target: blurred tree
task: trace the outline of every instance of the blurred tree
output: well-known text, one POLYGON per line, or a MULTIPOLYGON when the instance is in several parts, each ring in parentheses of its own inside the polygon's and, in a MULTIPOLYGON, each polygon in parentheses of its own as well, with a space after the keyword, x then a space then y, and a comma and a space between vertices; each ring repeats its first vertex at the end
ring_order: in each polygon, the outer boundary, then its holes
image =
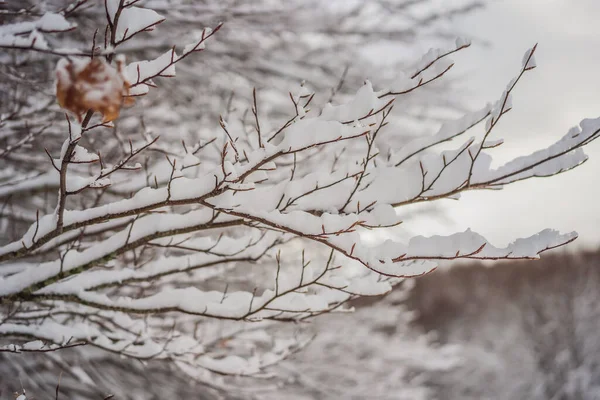
POLYGON ((461 346, 464 357, 461 367, 449 372, 435 375, 430 383, 446 399, 477 399, 481 398, 512 399, 516 398, 573 400, 598 398, 600 391, 599 381, 600 341, 593 333, 600 329, 598 293, 600 288, 600 255, 596 250, 576 254, 561 253, 549 255, 535 264, 510 263, 490 269, 477 264, 457 266, 416 281, 416 285, 409 302, 419 315, 417 322, 426 329, 436 328, 441 342, 461 346))

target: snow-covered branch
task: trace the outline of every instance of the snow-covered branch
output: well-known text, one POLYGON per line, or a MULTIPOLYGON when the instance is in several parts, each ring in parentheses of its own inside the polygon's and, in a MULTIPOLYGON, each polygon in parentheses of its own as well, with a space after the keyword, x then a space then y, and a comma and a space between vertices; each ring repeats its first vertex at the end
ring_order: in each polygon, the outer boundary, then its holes
MULTIPOLYGON (((256 375, 305 346, 310 339, 302 335, 283 339, 272 334, 279 322, 298 322, 341 309, 354 298, 386 294, 405 277, 421 276, 435 269, 437 260, 474 259, 536 259, 543 252, 572 242, 577 234, 546 230, 499 249, 471 230, 447 236, 414 237, 404 244, 370 232, 386 232, 402 223, 396 211, 404 206, 444 199, 456 199, 465 190, 496 189, 516 181, 555 175, 576 167, 587 159, 581 148, 600 136, 600 119, 585 120, 555 144, 494 169, 491 165, 493 150, 504 142, 493 136, 502 118, 512 109, 512 94, 518 82, 535 67, 535 47, 527 51, 518 73, 495 103, 442 126, 436 134, 397 145, 398 120, 392 123, 395 100, 432 87, 455 65, 449 56, 470 46, 459 38, 451 48, 431 51, 386 86, 366 82, 352 96, 324 102, 305 85, 286 95, 293 104, 280 119, 262 102, 263 92, 253 87, 249 109, 227 108, 211 129, 202 129, 196 144, 159 140, 143 117, 157 79, 175 77, 175 70, 198 55, 209 38, 218 39, 222 24, 203 29, 178 55, 174 46, 156 58, 125 62, 124 49, 161 25, 166 18, 134 1, 105 0, 105 45, 99 49, 94 34, 88 58, 66 57, 56 63, 56 97, 67 117, 57 127, 63 137, 35 155, 45 162, 34 175, 24 175, 9 167, 0 195, 9 205, 11 197, 49 187, 56 193, 49 208, 40 200, 29 213, 9 207, 7 220, 29 224, 13 240, 0 246, 0 336, 7 338, 0 350, 9 352, 52 351, 84 344, 142 360, 169 360, 188 372, 198 368, 209 374, 256 375), (197 333, 218 323, 242 328, 223 336, 197 333), (126 136, 133 128, 141 128, 141 139, 126 136), (144 95, 130 112, 122 110, 144 95), (484 122, 483 133, 473 132, 484 122)), ((65 12, 1 27, 0 37, 16 49, 49 49, 37 35, 73 30, 65 12)), ((31 155, 21 151, 43 129, 38 126, 0 151, 0 159, 27 160, 31 155)), ((21 110, 17 110, 0 128, 21 131, 21 110)))

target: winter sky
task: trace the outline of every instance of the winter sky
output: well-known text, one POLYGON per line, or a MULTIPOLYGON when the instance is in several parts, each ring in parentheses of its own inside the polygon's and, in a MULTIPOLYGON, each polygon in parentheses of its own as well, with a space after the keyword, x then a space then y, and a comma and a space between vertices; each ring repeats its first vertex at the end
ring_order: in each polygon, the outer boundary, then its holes
MULTIPOLYGON (((500 160, 505 161, 506 157, 527 154, 539 147, 545 147, 561 137, 582 119, 600 117, 600 38, 598 27, 600 12, 600 0, 494 0, 485 8, 452 21, 458 34, 474 39, 473 47, 455 57, 459 73, 468 75, 464 80, 468 93, 469 105, 478 106, 498 98, 507 83, 518 71, 525 49, 539 42, 536 58, 539 67, 527 75, 514 92, 513 109, 505 118, 496 134, 507 142, 496 151, 500 160)), ((586 147, 591 160, 575 170, 553 178, 532 180, 512 185, 499 192, 474 192, 465 194, 460 202, 447 202, 449 213, 458 229, 472 228, 485 236, 495 244, 503 244, 517 237, 524 237, 549 227, 566 232, 576 230, 580 235, 577 246, 596 247, 600 242, 600 140, 586 147)))

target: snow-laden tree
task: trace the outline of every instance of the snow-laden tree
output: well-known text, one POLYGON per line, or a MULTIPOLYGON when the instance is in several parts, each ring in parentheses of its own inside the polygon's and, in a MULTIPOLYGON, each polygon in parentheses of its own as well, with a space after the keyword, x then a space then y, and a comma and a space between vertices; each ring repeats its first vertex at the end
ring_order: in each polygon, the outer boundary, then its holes
MULTIPOLYGON (((373 47, 387 46, 400 54, 416 53, 418 48, 450 35, 443 27, 443 20, 478 7, 478 1, 463 0, 442 6, 431 0, 328 1, 326 7, 320 0, 279 2, 260 0, 249 2, 213 0, 196 1, 166 0, 146 3, 166 18, 159 29, 119 43, 119 52, 132 60, 154 59, 172 50, 172 39, 195 41, 202 36, 202 26, 216 26, 221 20, 225 22, 207 57, 189 57, 177 67, 178 80, 161 80, 161 91, 144 97, 143 106, 134 108, 116 125, 112 134, 93 144, 94 152, 100 151, 105 156, 128 149, 127 137, 160 134, 162 140, 149 151, 181 152, 181 144, 212 140, 215 120, 236 110, 247 125, 253 117, 247 107, 255 86, 258 90, 262 117, 285 120, 293 106, 289 101, 289 90, 304 79, 321 103, 331 99, 343 99, 356 90, 366 77, 374 77, 382 87, 390 81, 399 67, 410 63, 411 57, 391 57, 402 62, 381 66, 373 47)), ((0 112, 12 128, 1 136, 9 152, 23 145, 33 146, 37 151, 29 153, 25 164, 22 154, 2 158, 8 167, 0 179, 5 183, 0 191, 0 200, 4 206, 0 215, 5 237, 13 239, 35 219, 35 211, 50 212, 54 206, 58 182, 47 169, 47 159, 42 151, 59 152, 65 127, 57 128, 65 118, 57 107, 53 91, 48 89, 54 81, 55 56, 76 53, 89 54, 92 48, 106 45, 106 10, 88 0, 69 3, 60 0, 9 2, 0 19, 2 25, 26 22, 17 30, 7 30, 0 48, 38 51, 6 52, 0 58, 0 68, 2 72, 0 112), (43 17, 46 12, 62 13, 70 21, 58 28, 69 33, 52 32, 40 25, 36 33, 28 23, 35 17, 43 17), (13 178, 27 176, 27 184, 15 185, 13 178), (35 113, 39 107, 47 112, 35 113)), ((449 91, 424 87, 390 117, 391 122, 401 117, 412 124, 402 123, 402 135, 387 135, 398 145, 422 128, 421 120, 426 115, 431 118, 454 111, 460 104, 445 96, 449 91), (436 109, 435 115, 426 111, 436 109)))
POLYGON ((305 85, 289 94, 290 114, 282 120, 262 110, 260 92, 253 91, 248 115, 241 110, 224 110, 219 127, 201 131, 194 142, 162 144, 144 122, 141 135, 131 132, 141 121, 121 109, 138 97, 136 108, 143 108, 159 77, 174 77, 177 69, 218 38, 221 24, 199 31, 193 41, 150 60, 126 58, 123 53, 148 31, 159 27, 165 17, 135 1, 107 0, 98 12, 104 11, 106 28, 87 42, 65 39, 69 47, 51 43, 50 35, 68 38, 74 26, 67 17, 81 2, 55 13, 34 17, 0 27, 0 45, 13 50, 3 58, 26 59, 31 52, 61 56, 56 65, 56 98, 64 110, 64 122, 49 127, 62 135, 61 143, 44 142, 45 149, 29 149, 30 137, 41 134, 55 109, 37 98, 20 101, 0 126, 8 139, 0 155, 7 163, 2 172, 9 198, 33 188, 43 176, 45 186, 56 188, 57 195, 50 211, 40 196, 28 199, 42 211, 21 210, 12 200, 5 221, 31 221, 24 233, 15 228, 18 238, 0 248, 1 349, 6 352, 45 352, 85 345, 143 361, 160 359, 217 388, 221 385, 216 375, 264 376, 266 368, 278 363, 304 347, 312 338, 291 324, 344 308, 346 303, 359 297, 384 295, 405 278, 425 274, 435 269, 437 260, 472 259, 534 259, 546 250, 572 242, 577 234, 546 230, 499 249, 471 230, 448 236, 414 237, 405 244, 386 238, 385 231, 402 223, 397 210, 446 198, 456 199, 465 190, 496 189, 517 181, 554 175, 574 168, 586 160, 582 147, 599 136, 600 120, 584 120, 553 145, 492 169, 491 154, 503 141, 493 135, 497 124, 512 107, 511 94, 519 80, 535 66, 535 46, 526 52, 520 70, 496 102, 441 127, 438 132, 397 146, 399 133, 387 122, 395 102, 441 78, 454 65, 448 56, 470 45, 460 38, 452 48, 430 51, 409 71, 399 71, 391 84, 377 89, 368 81, 349 99, 321 103, 305 85), (41 155, 47 158, 42 175, 22 174, 30 161, 35 166, 41 155), (440 150, 438 146, 452 141, 450 149, 440 150))

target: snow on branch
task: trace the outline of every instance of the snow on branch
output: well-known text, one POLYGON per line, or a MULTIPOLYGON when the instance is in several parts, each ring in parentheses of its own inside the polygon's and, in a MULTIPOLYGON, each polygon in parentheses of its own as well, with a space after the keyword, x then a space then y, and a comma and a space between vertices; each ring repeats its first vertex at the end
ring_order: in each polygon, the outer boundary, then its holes
MULTIPOLYGON (((504 142, 492 136, 503 117, 512 109, 512 93, 523 76, 534 68, 536 46, 526 52, 520 71, 495 103, 442 126, 435 135, 418 138, 384 152, 380 148, 399 127, 390 123, 395 99, 441 79, 454 64, 447 56, 469 46, 469 42, 459 39, 451 49, 431 51, 393 83, 378 90, 368 81, 350 98, 335 104, 318 104, 313 93, 305 87, 289 95, 291 113, 279 123, 260 106, 261 92, 253 89, 248 112, 227 109, 206 140, 195 145, 162 143, 144 123, 141 138, 124 138, 118 128, 131 120, 119 116, 128 99, 148 93, 158 77, 175 77, 175 65, 204 49, 205 42, 221 28, 204 29, 178 55, 174 46, 156 58, 124 64, 120 46, 155 28, 165 19, 153 10, 138 7, 138 1, 105 0, 106 30, 104 49, 97 50, 94 38, 89 57, 58 60, 57 97, 61 106, 77 118, 66 117, 61 141, 41 154, 49 165, 39 175, 10 177, 0 189, 2 199, 43 186, 57 192, 51 211, 36 210, 21 218, 27 225, 18 239, 0 246, 0 337, 0 352, 52 351, 83 344, 142 360, 167 359, 187 371, 200 369, 210 375, 257 375, 305 346, 310 339, 302 335, 283 339, 273 334, 282 322, 298 322, 341 309, 356 297, 384 295, 405 278, 430 273, 438 260, 473 259, 536 259, 543 252, 574 241, 576 233, 563 234, 549 229, 499 249, 471 230, 447 236, 414 237, 404 244, 370 232, 385 232, 402 224, 396 209, 409 205, 457 197, 464 191, 496 188, 521 180, 558 174, 576 167, 587 159, 581 148, 600 136, 600 119, 587 119, 550 147, 515 159, 496 169, 491 168, 492 152, 504 142), (205 334, 219 324, 236 327, 235 333, 205 334), (441 151, 438 145, 450 142, 456 146, 441 151), (484 134, 472 133, 480 124, 484 134)), ((64 14, 0 28, 0 39, 16 48, 48 49, 39 35, 72 29, 64 14)), ((17 142, 9 151, 13 157, 23 146, 17 142)), ((11 208, 13 219, 19 211, 11 208)))

